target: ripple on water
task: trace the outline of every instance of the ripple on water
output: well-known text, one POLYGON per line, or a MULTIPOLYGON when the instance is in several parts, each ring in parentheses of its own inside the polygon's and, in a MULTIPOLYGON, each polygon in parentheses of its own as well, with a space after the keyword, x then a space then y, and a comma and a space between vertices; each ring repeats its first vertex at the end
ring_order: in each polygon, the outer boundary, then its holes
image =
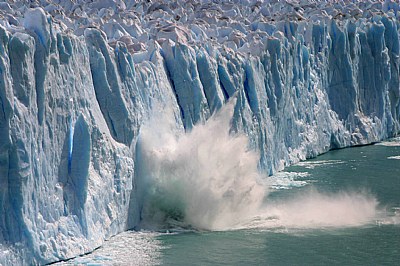
POLYGON ((156 238, 161 234, 156 232, 144 232, 126 231, 112 238, 104 244, 104 246, 85 256, 75 258, 66 262, 57 263, 56 265, 145 265, 160 265, 161 261, 160 259, 162 247, 160 241, 156 238))

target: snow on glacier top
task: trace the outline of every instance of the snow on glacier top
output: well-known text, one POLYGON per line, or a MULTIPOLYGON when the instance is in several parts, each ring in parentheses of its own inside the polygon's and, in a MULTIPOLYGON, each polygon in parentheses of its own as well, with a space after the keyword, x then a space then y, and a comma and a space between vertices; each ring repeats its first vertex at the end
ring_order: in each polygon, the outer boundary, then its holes
POLYGON ((333 19, 338 21, 349 20, 372 20, 384 13, 392 17, 400 18, 400 5, 397 1, 385 0, 366 1, 360 0, 326 0, 322 1, 310 0, 290 0, 286 1, 272 0, 268 1, 246 0, 203 0, 199 1, 187 0, 164 1, 158 0, 139 1, 134 0, 25 0, 20 1, 10 0, 0 4, 0 23, 11 31, 24 31, 24 29, 40 29, 41 18, 37 15, 43 11, 31 12, 30 8, 41 7, 53 24, 58 26, 61 31, 72 32, 77 36, 83 35, 86 28, 99 28, 104 32, 110 45, 114 48, 117 41, 124 43, 131 54, 142 54, 154 47, 154 40, 161 46, 167 40, 184 43, 195 44, 212 43, 213 45, 245 53, 258 53, 263 50, 266 38, 281 38, 285 22, 290 21, 298 22, 309 21, 316 23, 333 19))

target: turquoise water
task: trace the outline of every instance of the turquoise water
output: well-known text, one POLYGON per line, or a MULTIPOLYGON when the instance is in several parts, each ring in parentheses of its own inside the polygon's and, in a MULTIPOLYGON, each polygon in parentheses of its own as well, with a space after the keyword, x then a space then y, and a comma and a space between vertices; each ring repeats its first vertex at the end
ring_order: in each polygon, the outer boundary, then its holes
POLYGON ((276 185, 266 200, 270 202, 281 201, 317 190, 322 194, 340 193, 344 191, 361 193, 375 197, 378 202, 379 215, 370 221, 358 226, 310 226, 295 228, 282 225, 278 226, 215 232, 202 232, 188 231, 177 233, 127 232, 113 238, 104 247, 89 255, 69 262, 71 264, 94 264, 106 265, 110 264, 153 265, 157 264, 168 265, 400 265, 400 144, 398 141, 368 146, 332 151, 317 158, 286 169, 281 178, 290 177, 290 182, 282 186, 276 185))

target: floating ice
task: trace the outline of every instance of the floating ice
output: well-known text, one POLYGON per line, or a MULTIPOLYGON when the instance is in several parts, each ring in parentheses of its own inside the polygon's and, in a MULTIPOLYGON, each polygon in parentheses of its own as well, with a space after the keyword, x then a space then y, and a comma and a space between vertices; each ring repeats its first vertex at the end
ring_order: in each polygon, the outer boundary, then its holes
POLYGON ((396 147, 400 146, 400 138, 394 138, 387 141, 383 141, 375 144, 375 145, 379 145, 392 147, 396 147))
POLYGON ((345 162, 338 160, 312 160, 310 161, 305 161, 296 163, 297 166, 301 166, 307 169, 313 169, 316 167, 328 165, 332 165, 341 164, 345 162))
POLYGON ((303 180, 310 175, 308 172, 286 172, 282 171, 276 173, 268 178, 271 187, 275 189, 290 189, 294 187, 302 187, 306 185, 311 181, 308 180, 303 180), (301 180, 296 180, 298 179, 303 179, 301 180))

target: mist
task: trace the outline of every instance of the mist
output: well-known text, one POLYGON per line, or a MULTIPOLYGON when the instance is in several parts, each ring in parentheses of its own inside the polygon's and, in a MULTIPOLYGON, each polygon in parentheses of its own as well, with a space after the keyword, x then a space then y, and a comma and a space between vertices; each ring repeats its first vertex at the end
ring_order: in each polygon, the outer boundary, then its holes
POLYGON ((269 178, 258 170, 259 153, 248 148, 248 139, 245 134, 230 134, 230 123, 233 113, 235 102, 231 101, 205 123, 194 127, 191 131, 186 133, 176 128, 172 111, 164 110, 153 117, 141 130, 137 147, 138 191, 142 191, 140 198, 141 219, 140 228, 159 230, 173 228, 208 230, 225 230, 255 228, 312 228, 358 226, 373 222, 378 213, 378 202, 375 197, 365 192, 354 192, 324 193, 311 189, 279 201, 271 201, 267 198, 270 191, 269 178))
POLYGON ((249 220, 237 225, 236 229, 259 228, 281 228, 306 229, 329 228, 348 227, 359 226, 374 223, 378 217, 383 212, 378 208, 379 203, 375 197, 365 192, 344 191, 336 193, 319 192, 315 188, 309 188, 291 197, 275 202, 268 202, 259 209, 259 213, 256 216, 249 220))

